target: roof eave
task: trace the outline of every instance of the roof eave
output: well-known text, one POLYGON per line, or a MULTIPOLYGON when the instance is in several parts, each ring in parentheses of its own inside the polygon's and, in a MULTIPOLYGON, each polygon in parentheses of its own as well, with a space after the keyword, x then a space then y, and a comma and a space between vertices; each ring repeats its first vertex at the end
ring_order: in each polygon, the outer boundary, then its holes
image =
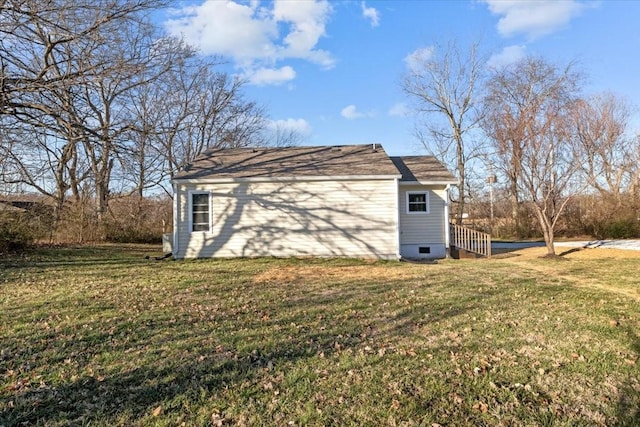
POLYGON ((456 180, 417 180, 413 181, 400 181, 400 185, 458 185, 460 181, 456 180))
POLYGON ((221 184, 247 182, 294 182, 317 181, 335 181, 390 180, 400 179, 402 175, 347 175, 343 176, 296 176, 274 177, 265 176, 263 177, 234 177, 214 178, 210 176, 199 178, 175 178, 171 180, 171 184, 221 184))

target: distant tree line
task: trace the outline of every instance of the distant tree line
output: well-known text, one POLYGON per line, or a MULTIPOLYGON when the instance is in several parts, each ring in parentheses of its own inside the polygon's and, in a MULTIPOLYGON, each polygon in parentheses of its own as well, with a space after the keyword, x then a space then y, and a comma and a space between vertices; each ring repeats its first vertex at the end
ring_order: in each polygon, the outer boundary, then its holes
POLYGON ((443 158, 456 173, 460 183, 453 202, 456 221, 478 227, 503 237, 519 238, 543 235, 549 255, 554 255, 555 233, 601 237, 640 237, 640 138, 629 129, 630 106, 623 97, 609 93, 588 96, 583 94, 583 76, 573 63, 560 66, 539 57, 528 56, 507 65, 492 67, 478 53, 478 44, 461 51, 455 42, 445 46, 439 46, 414 59, 410 71, 403 81, 403 89, 415 103, 414 107, 417 114, 416 133, 426 148, 443 158))
POLYGON ((156 201, 170 197, 169 181, 182 167, 208 148, 265 145, 289 145, 297 143, 300 136, 282 129, 271 130, 263 107, 243 97, 243 82, 220 71, 221 58, 203 58, 180 39, 166 35, 150 19, 150 14, 168 5, 164 0, 0 0, 0 193, 7 194, 24 192, 40 194, 52 213, 48 236, 53 240, 102 240, 112 238, 123 239, 123 228, 143 231, 149 205, 147 195, 153 194, 156 201), (113 211, 124 199, 132 206, 124 218, 113 211), (86 230, 81 236, 71 231, 86 230))

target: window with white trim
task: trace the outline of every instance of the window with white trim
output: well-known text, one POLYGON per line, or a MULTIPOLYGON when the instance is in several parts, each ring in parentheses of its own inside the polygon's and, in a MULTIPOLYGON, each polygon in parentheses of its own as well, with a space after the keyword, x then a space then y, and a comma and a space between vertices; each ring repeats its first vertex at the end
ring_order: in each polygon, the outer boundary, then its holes
POLYGON ((411 191, 406 193, 407 211, 408 214, 429 214, 429 195, 427 191, 411 191))
POLYGON ((195 192, 191 194, 191 231, 210 231, 210 194, 206 192, 195 192))

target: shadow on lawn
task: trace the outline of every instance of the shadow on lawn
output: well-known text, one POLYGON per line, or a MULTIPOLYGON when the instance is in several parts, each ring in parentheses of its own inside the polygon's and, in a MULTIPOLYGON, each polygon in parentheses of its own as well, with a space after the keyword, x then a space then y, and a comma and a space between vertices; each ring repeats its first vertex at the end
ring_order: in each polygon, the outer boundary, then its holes
MULTIPOLYGON (((31 425, 40 424, 73 425, 94 423, 119 424, 139 423, 159 405, 163 405, 163 412, 175 412, 176 416, 189 410, 188 405, 195 406, 225 388, 237 389, 241 393, 257 396, 264 391, 260 379, 283 363, 314 356, 320 351, 330 354, 336 346, 336 337, 329 332, 323 333, 308 332, 292 340, 277 343, 274 350, 257 345, 253 351, 238 352, 226 346, 218 346, 184 356, 156 354, 154 361, 142 360, 139 366, 110 375, 86 375, 86 369, 77 369, 85 374, 72 382, 68 380, 59 386, 51 387, 34 387, 29 390, 15 392, 11 397, 10 409, 4 413, 0 411, 0 425, 31 425)), ((343 339, 341 343, 342 347, 356 344, 343 339)), ((163 350, 153 346, 147 351, 159 353, 163 350)), ((130 343, 129 348, 143 348, 139 343, 130 343)), ((135 352, 131 352, 131 358, 135 360, 135 352)))
POLYGON ((99 266, 120 266, 125 267, 130 265, 147 264, 151 261, 144 258, 147 253, 162 253, 154 247, 146 248, 139 248, 123 246, 119 246, 117 250, 109 246, 102 247, 98 246, 86 246, 84 247, 42 248, 29 252, 3 257, 0 261, 0 269, 16 269, 46 267, 77 267, 88 266, 92 267, 99 266))
POLYGON ((155 262, 154 260, 145 259, 143 255, 137 256, 128 256, 120 258, 106 257, 75 257, 71 256, 67 258, 54 259, 50 258, 36 258, 24 260, 20 259, 14 259, 0 260, 0 269, 17 269, 45 267, 55 267, 53 268, 70 267, 74 268, 86 266, 91 267, 109 266, 120 267, 126 267, 136 265, 143 265, 155 262))
MULTIPOLYGON (((616 418, 617 418, 616 426, 625 427, 635 427, 640 426, 640 377, 630 377, 625 384, 623 384, 619 392, 616 418)), ((636 355, 640 354, 640 337, 630 328, 626 331, 633 341, 631 347, 634 351, 636 355)), ((636 366, 640 361, 635 360, 636 366)))
MULTIPOLYGON (((47 365, 57 371, 71 352, 82 352, 83 361, 73 371, 79 378, 59 380, 53 385, 32 384, 30 389, 0 390, 0 425, 35 425, 136 424, 153 423, 152 412, 161 405, 164 416, 180 417, 196 417, 198 411, 225 412, 227 389, 242 403, 250 401, 265 411, 271 396, 264 385, 299 361, 311 366, 320 353, 328 358, 346 350, 361 351, 372 339, 384 343, 394 343, 396 338, 422 333, 420 327, 451 319, 467 321, 461 317, 472 311, 511 303, 501 286, 467 288, 464 294, 447 292, 447 284, 434 285, 426 278, 415 284, 396 287, 393 280, 366 285, 355 281, 348 285, 339 278, 325 286, 301 288, 294 283, 289 286, 268 283, 259 285, 269 298, 251 297, 251 287, 242 290, 242 301, 213 314, 198 325, 189 319, 195 312, 186 312, 174 322, 168 317, 155 316, 169 311, 145 312, 144 318, 127 323, 123 320, 112 324, 117 341, 103 328, 81 338, 51 335, 38 346, 22 350, 21 359, 47 365), (126 361, 106 367, 103 373, 88 374, 93 355, 110 354, 126 361), (61 350, 48 360, 41 355, 53 344, 61 350), (423 298, 416 298, 412 290, 426 287, 433 288, 433 292, 419 294, 423 298), (425 295, 438 296, 428 300, 425 295), (160 334, 165 341, 155 339, 160 334)), ((637 379, 631 378, 620 390, 617 409, 618 426, 640 425, 640 396, 637 379)), ((532 288, 544 293, 546 299, 563 292, 563 287, 554 285, 543 288, 532 283, 532 288)), ((640 338, 630 329, 634 350, 640 354, 640 338)), ((224 292, 238 284, 229 284, 228 288, 216 287, 216 292, 224 292)), ((192 418, 185 418, 187 424, 197 422, 192 418)), ((26 337, 15 342, 29 342, 26 337)), ((449 349, 439 343, 443 352, 449 349)))
MULTIPOLYGON (((229 323, 246 331, 243 335, 221 337, 223 342, 208 340, 211 330, 202 332, 185 317, 168 327, 165 320, 160 319, 152 327, 141 323, 131 327, 148 329, 125 343, 112 344, 107 335, 86 336, 80 346, 95 354, 105 352, 120 353, 123 359, 130 353, 129 369, 120 367, 118 373, 88 376, 87 367, 91 359, 90 354, 75 371, 81 375, 73 381, 67 379, 57 386, 35 385, 30 389, 12 391, 10 398, 13 404, 3 406, 8 409, 0 413, 0 425, 71 425, 95 423, 139 423, 161 405, 163 413, 177 417, 211 405, 212 398, 228 389, 252 399, 256 405, 267 404, 271 396, 265 394, 264 383, 298 360, 316 358, 320 353, 326 358, 339 351, 362 349, 372 335, 390 342, 397 333, 411 333, 416 324, 434 322, 457 316, 475 307, 477 295, 470 295, 468 300, 460 301, 456 309, 451 309, 451 301, 422 301, 411 307, 398 303, 387 310, 381 302, 379 317, 371 318, 372 311, 363 307, 382 300, 381 294, 395 292, 390 286, 378 284, 364 289, 340 288, 301 295, 289 301, 285 298, 271 306, 271 319, 265 320, 253 315, 266 307, 253 307, 235 317, 226 312, 210 322, 229 323), (160 331, 173 338, 174 352, 163 356, 163 345, 146 341, 160 331), (155 352, 155 358, 146 358, 144 351, 155 352), (256 343, 252 347, 241 340, 256 343), (302 326, 299 330, 292 325, 302 326)), ((71 340, 60 347, 79 348, 77 342, 71 340)), ((59 354, 50 363, 61 363, 65 355, 59 354)), ((37 360, 36 349, 33 354, 26 354, 26 359, 37 360)))

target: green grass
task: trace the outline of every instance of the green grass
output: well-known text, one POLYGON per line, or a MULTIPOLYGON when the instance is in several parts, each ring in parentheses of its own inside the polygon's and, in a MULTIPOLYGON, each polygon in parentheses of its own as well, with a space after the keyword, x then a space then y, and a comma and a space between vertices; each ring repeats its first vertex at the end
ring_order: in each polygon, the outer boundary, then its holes
POLYGON ((139 246, 60 248, 0 261, 0 426, 27 425, 65 426, 194 425, 387 425, 394 426, 640 425, 640 297, 639 256, 619 257, 601 249, 568 254, 560 261, 523 256, 473 261, 446 260, 433 265, 351 260, 257 259, 176 261, 144 260, 145 252, 156 256, 158 248, 139 246))

